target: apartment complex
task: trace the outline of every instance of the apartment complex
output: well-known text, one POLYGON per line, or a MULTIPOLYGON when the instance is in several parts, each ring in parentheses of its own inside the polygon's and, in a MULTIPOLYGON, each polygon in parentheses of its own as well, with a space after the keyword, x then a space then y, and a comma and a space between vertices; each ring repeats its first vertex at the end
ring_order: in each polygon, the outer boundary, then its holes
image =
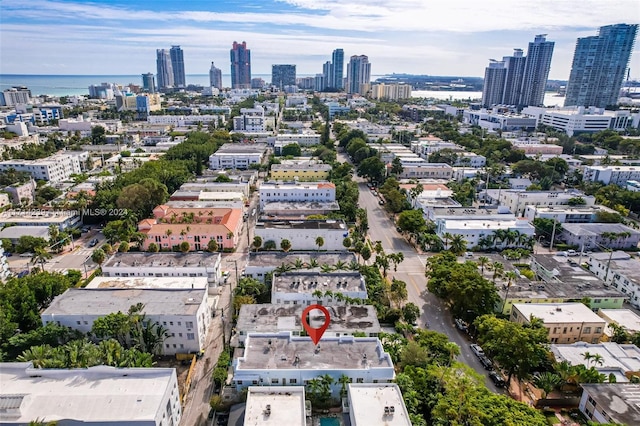
POLYGON ((360 94, 362 95, 367 93, 371 79, 371 65, 366 55, 355 55, 350 58, 349 62, 347 65, 346 92, 349 94, 360 94))
POLYGON ((314 163, 306 163, 302 164, 273 164, 270 171, 270 179, 278 181, 299 181, 303 182, 326 181, 329 177, 332 168, 330 164, 314 163))
POLYGON ((209 158, 210 169, 214 170, 229 169, 237 169, 244 170, 248 169, 251 164, 260 164, 263 160, 266 154, 267 149, 267 145, 259 143, 253 144, 230 143, 226 143, 219 148, 216 152, 212 154, 209 158))
POLYGON ((0 162, 0 171, 5 172, 11 169, 21 172, 27 172, 36 180, 44 180, 54 183, 68 180, 72 174, 81 174, 84 168, 82 162, 82 157, 78 155, 65 154, 59 153, 43 159, 35 160, 25 160, 17 159, 4 161, 0 162))
POLYGON ((350 234, 347 225, 341 220, 268 220, 256 222, 254 234, 262 238, 263 244, 270 241, 274 242, 277 248, 281 247, 282 240, 289 240, 292 250, 312 250, 347 251, 343 244, 344 239, 350 234), (324 245, 318 246, 317 241, 320 237, 324 245))
POLYGON ((238 43, 234 41, 230 51, 231 69, 231 80, 233 89, 247 89, 252 87, 251 74, 251 60, 250 49, 247 48, 246 42, 238 43))
POLYGON ((335 184, 328 182, 283 183, 269 182, 261 185, 259 189, 260 206, 261 210, 267 203, 280 202, 331 202, 335 201, 335 184))
POLYGON ((324 305, 339 303, 341 298, 338 294, 354 299, 359 299, 363 301, 367 299, 367 292, 364 278, 359 272, 343 271, 337 271, 326 273, 315 271, 304 271, 298 270, 274 275, 272 285, 271 303, 275 304, 308 305, 319 302, 324 305))

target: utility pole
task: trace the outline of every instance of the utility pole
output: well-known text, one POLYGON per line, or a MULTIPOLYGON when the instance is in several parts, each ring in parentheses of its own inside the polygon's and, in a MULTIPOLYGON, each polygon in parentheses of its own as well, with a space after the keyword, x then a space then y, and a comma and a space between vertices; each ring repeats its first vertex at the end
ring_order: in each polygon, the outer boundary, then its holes
POLYGON ((550 252, 553 248, 553 246, 555 234, 557 222, 554 218, 554 221, 553 227, 550 244, 549 250, 550 252))

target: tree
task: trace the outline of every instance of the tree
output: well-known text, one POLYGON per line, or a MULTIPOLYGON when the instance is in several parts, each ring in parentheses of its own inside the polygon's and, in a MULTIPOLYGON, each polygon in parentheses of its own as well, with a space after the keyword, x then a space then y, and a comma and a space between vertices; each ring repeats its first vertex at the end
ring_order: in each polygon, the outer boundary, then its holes
POLYGON ((93 252, 91 257, 93 261, 99 265, 103 265, 101 264, 106 260, 106 256, 104 251, 101 249, 97 249, 93 252))
MULTIPOLYGON (((286 239, 282 239, 280 245, 281 249, 285 252, 288 252, 291 248, 292 246, 290 240, 286 239)), ((266 247, 266 244, 265 245, 266 247)))
POLYGON ((324 247, 324 238, 320 236, 319 236, 315 239, 315 243, 318 247, 318 251, 320 250, 323 245, 324 247))
POLYGON ((408 323, 411 324, 415 323, 420 314, 419 308, 414 303, 409 302, 402 307, 402 312, 404 320, 408 323))
POLYGON ((273 240, 269 240, 265 242, 264 243, 264 249, 267 250, 275 250, 276 248, 276 242, 273 240))
POLYGON ((207 251, 211 252, 215 252, 218 251, 219 247, 219 246, 216 240, 214 239, 210 239, 207 244, 207 251))
POLYGON ((464 239, 462 235, 458 234, 456 234, 452 236, 451 241, 450 249, 448 250, 457 255, 460 255, 465 252, 465 251, 467 247, 467 243, 464 239))
POLYGON ((407 298, 408 294, 406 287, 406 283, 404 281, 398 280, 394 278, 391 283, 390 288, 389 299, 394 302, 397 306, 401 304, 407 298))
POLYGON ((190 251, 190 243, 187 241, 182 241, 179 246, 179 250, 183 253, 186 253, 190 251))
POLYGON ((541 398, 545 399, 548 394, 553 390, 559 387, 562 383, 562 379, 556 374, 549 372, 544 372, 534 378, 533 382, 535 386, 543 391, 541 398))
POLYGON ((485 256, 480 256, 478 259, 478 263, 481 268, 481 275, 484 276, 484 268, 489 264, 490 260, 485 256))
POLYGON ((385 166, 383 162, 377 157, 370 157, 365 159, 359 164, 358 169, 358 174, 364 178, 368 178, 372 181, 377 182, 382 182, 384 179, 384 174, 385 166))
POLYGON ((39 237, 35 237, 24 235, 19 238, 14 250, 18 253, 26 253, 30 252, 33 253, 38 248, 43 249, 47 247, 48 245, 47 241, 43 238, 39 237))
POLYGON ((150 243, 148 247, 148 251, 154 253, 159 251, 159 246, 155 243, 150 243))
POLYGON ((508 374, 508 382, 513 375, 520 380, 527 378, 533 370, 545 362, 548 351, 548 331, 540 321, 534 321, 525 325, 497 318, 491 315, 485 315, 478 318, 474 323, 478 332, 478 342, 487 354, 495 360, 508 374))
POLYGON ((262 245, 263 242, 261 237, 259 236, 254 236, 254 238, 252 244, 256 251, 258 251, 262 245))
POLYGON ((399 157, 394 157, 392 161, 392 165, 390 171, 391 174, 397 176, 401 175, 403 173, 404 169, 402 165, 401 161, 399 157))
POLYGON ((453 237, 452 233, 446 232, 442 234, 441 238, 444 244, 445 250, 449 250, 449 242, 453 237))
POLYGON ((301 150, 300 146, 296 143, 292 143, 283 147, 281 153, 282 156, 292 156, 297 157, 301 156, 301 150))
POLYGON ((400 213, 397 220, 397 225, 402 231, 407 232, 411 234, 416 234, 424 230, 426 226, 426 223, 423 214, 422 210, 407 210, 400 213))
POLYGON ((45 269, 45 265, 47 261, 48 260, 52 258, 52 255, 42 248, 36 248, 33 255, 30 261, 34 264, 40 262, 42 270, 43 272, 45 269))
POLYGON ((159 205, 164 203, 168 198, 168 191, 167 186, 154 179, 148 178, 144 178, 138 182, 124 187, 118 196, 115 204, 120 209, 126 209, 130 211, 139 219, 141 219, 149 216, 154 208, 159 205))
POLYGON ((104 127, 100 125, 96 125, 98 126, 93 126, 91 129, 91 143, 94 145, 101 145, 106 144, 106 131, 104 127))
POLYGON ((121 241, 118 248, 118 251, 121 252, 125 253, 129 251, 129 243, 126 241, 121 241))
POLYGON ((535 218, 532 222, 536 230, 536 236, 543 236, 544 240, 551 241, 552 234, 554 234, 553 230, 555 225, 555 233, 554 238, 561 233, 563 229, 560 223, 554 219, 546 218, 535 218))

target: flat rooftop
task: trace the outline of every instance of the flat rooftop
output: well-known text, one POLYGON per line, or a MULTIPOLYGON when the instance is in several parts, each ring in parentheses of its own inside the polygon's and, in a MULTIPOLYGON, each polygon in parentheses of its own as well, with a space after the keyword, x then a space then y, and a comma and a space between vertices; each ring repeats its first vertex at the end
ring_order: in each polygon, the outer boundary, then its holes
POLYGON ((444 219, 444 226, 447 230, 458 229, 467 230, 465 229, 494 230, 510 228, 528 228, 533 229, 533 226, 528 223, 520 225, 520 222, 515 218, 510 219, 506 218, 501 220, 497 216, 495 220, 481 219, 470 219, 448 218, 444 219))
POLYGON ((308 267, 313 260, 319 265, 326 264, 333 265, 336 263, 341 262, 348 264, 352 262, 356 263, 356 256, 354 253, 345 251, 325 252, 309 251, 305 252, 297 251, 292 251, 288 252, 250 252, 248 258, 247 267, 277 267, 283 265, 294 265, 299 262, 301 266, 308 267))
POLYGON ((244 426, 266 426, 270 425, 279 426, 287 425, 296 426, 306 426, 305 403, 305 395, 303 386, 250 386, 248 389, 244 420, 244 426))
POLYGON ((208 287, 208 277, 106 277, 102 276, 93 278, 85 288, 98 289, 118 289, 129 288, 152 289, 203 289, 208 287))
POLYGON ((84 369, 33 369, 30 363, 0 363, 0 383, 2 383, 2 395, 0 395, 0 407, 11 409, 12 414, 0 410, 0 423, 26 424, 36 419, 47 421, 66 419, 93 424, 117 423, 124 424, 134 416, 136 420, 146 419, 153 423, 158 412, 167 408, 160 405, 164 402, 164 396, 175 377, 175 368, 117 368, 105 366, 97 366, 84 369))
MULTIPOLYGON (((301 315, 306 306, 302 305, 267 304, 246 304, 241 306, 237 321, 237 329, 246 332, 272 332, 302 330, 301 315)), ((330 315, 330 323, 327 332, 347 332, 362 331, 370 333, 380 333, 380 326, 375 307, 371 305, 332 305, 327 307, 330 315)), ((311 313, 308 324, 317 329, 325 323, 324 314, 318 310, 311 313)))
POLYGON ((302 170, 325 171, 329 171, 333 168, 328 164, 317 164, 303 163, 301 164, 275 164, 271 166, 271 171, 291 171, 302 170))
POLYGON ((250 334, 247 338, 245 346, 244 356, 237 359, 237 370, 258 370, 267 369, 271 370, 290 369, 315 370, 337 370, 341 369, 364 370, 375 368, 393 368, 393 364, 388 354, 385 353, 379 340, 371 337, 355 338, 351 336, 335 337, 324 336, 316 346, 309 337, 293 337, 288 333, 265 333, 261 334, 250 334))
POLYGON ((363 291, 367 290, 362 275, 358 272, 339 271, 326 273, 314 271, 292 271, 273 276, 272 285, 272 292, 285 293, 311 293, 318 290, 323 291, 338 291, 342 292, 363 291))
POLYGON ((257 143, 226 143, 221 146, 218 149, 214 154, 236 154, 257 153, 265 152, 267 148, 267 144, 257 143))
POLYGON ((220 253, 200 253, 196 252, 182 253, 167 253, 160 252, 156 253, 136 252, 130 252, 124 253, 118 252, 113 255, 103 264, 102 268, 116 268, 139 267, 143 268, 190 267, 213 267, 220 258, 220 253))
POLYGON ((584 304, 580 303, 539 303, 534 304, 526 303, 516 303, 512 306, 528 319, 533 316, 542 320, 545 324, 554 323, 573 323, 577 322, 592 323, 604 323, 605 321, 584 304))
POLYGON ((400 390, 397 384, 393 383, 384 384, 368 383, 359 383, 361 384, 350 383, 348 387, 351 417, 353 422, 351 426, 365 426, 374 425, 397 426, 411 426, 411 422, 400 390), (385 409, 388 407, 393 407, 393 413, 389 415, 390 410, 385 409))
POLYGON ((149 315, 195 315, 202 301, 207 295, 207 289, 143 289, 139 288, 127 289, 106 289, 72 288, 55 298, 49 307, 41 315, 93 315, 104 316, 118 311, 127 312, 131 306, 140 303, 145 305, 143 312, 149 315))
POLYGON ((581 386, 596 402, 597 406, 605 410, 607 414, 611 417, 611 421, 619 424, 632 425, 636 425, 640 424, 640 384, 620 383, 608 383, 606 384, 581 384, 581 386))
MULTIPOLYGON (((640 316, 633 311, 628 309, 599 309, 597 314, 610 323, 614 323, 625 328, 627 331, 632 333, 640 331, 640 316)), ((609 336, 613 335, 613 331, 609 327, 605 327, 604 332, 609 336)))
POLYGON ((326 181, 312 182, 288 182, 271 181, 260 184, 260 192, 271 190, 279 189, 283 190, 300 189, 320 190, 327 189, 335 189, 335 184, 326 181))
MULTIPOLYGON (((598 364, 594 365, 598 371, 616 371, 624 373, 630 371, 640 371, 640 348, 632 344, 619 344, 611 342, 604 342, 595 344, 591 344, 583 342, 577 342, 572 344, 551 344, 550 349, 554 356, 557 362, 561 362, 565 360, 569 362, 573 365, 588 365, 583 355, 587 352, 593 355, 599 354, 602 358, 602 364, 598 364)), ((626 377, 625 379, 617 381, 627 381, 626 377)))
POLYGON ((257 222, 255 226, 256 229, 260 228, 269 229, 316 229, 320 230, 324 229, 329 230, 333 229, 338 230, 347 230, 347 226, 343 221, 333 220, 276 220, 272 221, 266 220, 265 221, 257 222))
POLYGON ((632 235, 640 235, 640 232, 629 227, 618 223, 566 223, 561 225, 564 230, 575 235, 590 236, 599 236, 606 232, 619 233, 628 232, 632 235))
POLYGON ((593 253, 588 255, 588 256, 601 262, 609 263, 608 262, 611 255, 610 271, 623 275, 628 279, 635 281, 636 283, 640 283, 640 260, 639 260, 622 251, 616 251, 612 253, 593 253))
POLYGON ((21 223, 31 223, 36 225, 40 223, 44 224, 51 223, 63 223, 71 218, 78 217, 78 212, 73 210, 58 210, 54 211, 40 210, 6 210, 0 213, 0 222, 5 223, 14 221, 18 221, 21 223))
POLYGON ((275 211, 289 211, 293 214, 296 212, 302 212, 303 215, 305 211, 315 211, 319 210, 336 211, 340 209, 339 205, 337 201, 321 202, 313 201, 315 202, 273 202, 265 203, 263 209, 262 209, 265 214, 275 211))

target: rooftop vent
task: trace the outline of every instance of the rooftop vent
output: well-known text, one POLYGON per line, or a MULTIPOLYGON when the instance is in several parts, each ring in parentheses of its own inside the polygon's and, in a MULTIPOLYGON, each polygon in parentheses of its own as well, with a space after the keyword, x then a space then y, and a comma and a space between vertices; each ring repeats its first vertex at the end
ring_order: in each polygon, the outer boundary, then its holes
POLYGON ((269 404, 267 404, 265 409, 263 413, 266 416, 270 416, 271 412, 271 405, 269 404))

